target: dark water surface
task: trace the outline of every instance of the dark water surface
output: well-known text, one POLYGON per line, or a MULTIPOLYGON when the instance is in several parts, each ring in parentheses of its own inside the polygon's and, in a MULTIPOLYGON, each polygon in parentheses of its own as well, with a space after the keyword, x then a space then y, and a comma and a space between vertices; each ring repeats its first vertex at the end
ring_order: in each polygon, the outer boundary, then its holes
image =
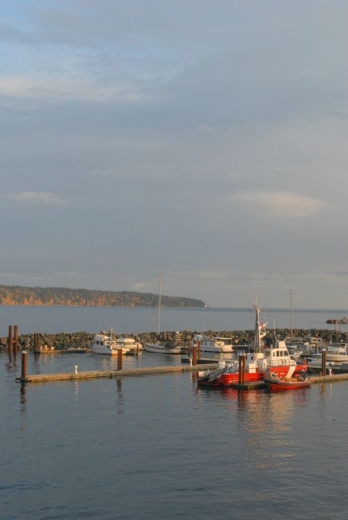
MULTIPOLYGON (((20 373, 20 363, 9 362, 7 352, 0 354, 0 367, 1 519, 177 519, 331 519, 346 519, 348 503, 347 490, 348 460, 347 434, 348 428, 347 400, 348 382, 333 383, 283 394, 268 394, 263 391, 250 392, 197 390, 194 374, 187 373, 124 378, 121 382, 113 379, 28 385, 23 388, 14 380, 20 373)), ((92 354, 46 355, 35 357, 29 354, 28 373, 73 371, 76 364, 81 371, 113 367, 114 360, 92 354)), ((125 357, 123 366, 171 364, 170 357, 142 352, 139 358, 125 357)), ((172 356, 174 364, 180 362, 178 357, 172 356)))

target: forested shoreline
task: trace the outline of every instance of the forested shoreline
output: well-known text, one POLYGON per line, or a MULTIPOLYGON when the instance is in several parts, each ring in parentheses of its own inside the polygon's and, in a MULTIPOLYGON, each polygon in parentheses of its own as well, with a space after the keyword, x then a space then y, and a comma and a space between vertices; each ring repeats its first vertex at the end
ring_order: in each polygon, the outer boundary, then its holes
MULTIPOLYGON (((12 286, 0 285, 0 305, 43 306, 131 306, 153 307, 158 305, 158 295, 151 293, 144 293, 124 291, 105 291, 81 289, 62 288, 52 287, 34 287, 12 286)), ((160 304, 164 307, 197 307, 201 308, 205 307, 205 303, 200 300, 184 297, 175 297, 162 295, 160 304)))

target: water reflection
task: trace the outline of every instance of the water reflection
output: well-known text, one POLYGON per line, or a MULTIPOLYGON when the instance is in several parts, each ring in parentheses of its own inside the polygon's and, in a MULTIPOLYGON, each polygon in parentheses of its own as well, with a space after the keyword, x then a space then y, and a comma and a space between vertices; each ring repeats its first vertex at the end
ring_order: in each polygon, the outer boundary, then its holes
POLYGON ((116 381, 117 401, 116 400, 117 406, 117 415, 122 415, 124 412, 124 397, 122 387, 122 378, 118 378, 116 381))
POLYGON ((22 412, 26 412, 27 406, 26 408, 27 400, 27 396, 26 398, 27 390, 27 384, 25 383, 21 383, 20 386, 20 401, 21 407, 20 411, 22 412))

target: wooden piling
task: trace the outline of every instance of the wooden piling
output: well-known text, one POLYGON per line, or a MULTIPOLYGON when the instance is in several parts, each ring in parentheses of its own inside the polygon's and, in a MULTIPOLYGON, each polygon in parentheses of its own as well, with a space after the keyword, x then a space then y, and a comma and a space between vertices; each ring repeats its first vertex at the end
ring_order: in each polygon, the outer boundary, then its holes
POLYGON ((192 361, 192 365, 195 366, 197 363, 197 347, 195 344, 193 347, 192 361))
POLYGON ((26 379, 27 377, 27 353, 26 351, 22 351, 22 357, 21 372, 21 376, 22 380, 26 379))
POLYGON ((322 372, 321 370, 322 376, 324 376, 326 375, 326 350, 324 350, 326 349, 322 350, 322 372))
POLYGON ((13 348, 14 356, 16 357, 18 350, 18 326, 16 325, 14 325, 14 331, 13 348))
POLYGON ((118 351, 118 370, 121 370, 122 368, 122 360, 123 362, 122 354, 123 354, 122 352, 122 348, 119 348, 118 351))
POLYGON ((201 357, 201 342, 202 341, 198 340, 197 345, 197 359, 199 360, 201 357))
POLYGON ((12 331, 12 325, 9 325, 8 334, 8 351, 9 357, 11 360, 12 356, 13 338, 12 331))

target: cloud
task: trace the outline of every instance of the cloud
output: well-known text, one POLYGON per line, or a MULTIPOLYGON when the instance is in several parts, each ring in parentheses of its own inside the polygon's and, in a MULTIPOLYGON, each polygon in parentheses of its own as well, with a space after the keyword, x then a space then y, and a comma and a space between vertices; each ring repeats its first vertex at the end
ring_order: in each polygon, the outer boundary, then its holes
POLYGON ((11 98, 21 99, 21 98, 34 100, 38 99, 43 100, 61 102, 73 101, 118 102, 135 102, 145 98, 137 92, 135 88, 125 84, 116 86, 98 85, 87 79, 79 80, 61 77, 49 78, 33 79, 27 76, 10 76, 5 78, 0 78, 0 96, 5 96, 11 98))
POLYGON ((51 205, 63 205, 68 204, 68 199, 63 199, 59 197, 53 193, 47 192, 38 192, 28 191, 26 192, 20 192, 15 194, 7 195, 6 197, 13 200, 18 201, 38 204, 51 205))
POLYGON ((251 191, 234 196, 234 201, 238 204, 251 209, 258 210, 270 216, 289 218, 306 218, 314 216, 324 210, 328 206, 325 201, 305 196, 290 192, 281 191, 275 192, 268 191, 253 192, 251 191))

